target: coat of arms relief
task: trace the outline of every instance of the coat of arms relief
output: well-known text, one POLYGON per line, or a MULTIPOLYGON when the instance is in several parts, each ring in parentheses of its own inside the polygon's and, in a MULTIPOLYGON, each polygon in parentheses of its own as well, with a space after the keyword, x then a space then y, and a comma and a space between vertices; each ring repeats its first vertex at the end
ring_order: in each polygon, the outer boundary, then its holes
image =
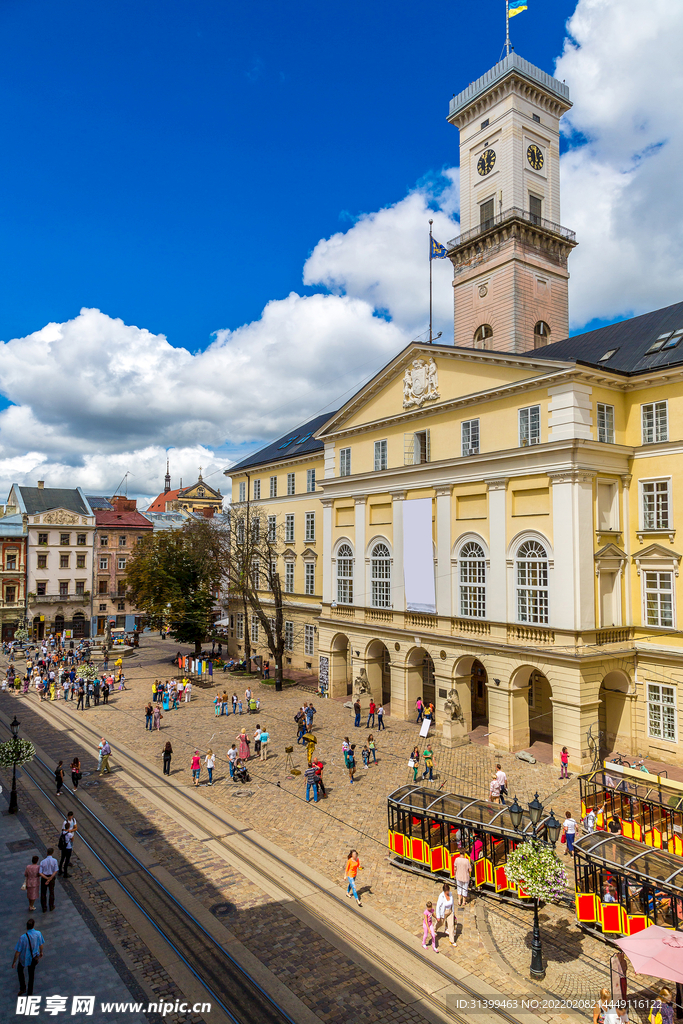
POLYGON ((436 400, 440 398, 438 387, 438 371, 434 360, 431 356, 428 362, 422 359, 414 359, 406 371, 403 380, 403 405, 404 409, 415 406, 420 408, 425 401, 436 400))

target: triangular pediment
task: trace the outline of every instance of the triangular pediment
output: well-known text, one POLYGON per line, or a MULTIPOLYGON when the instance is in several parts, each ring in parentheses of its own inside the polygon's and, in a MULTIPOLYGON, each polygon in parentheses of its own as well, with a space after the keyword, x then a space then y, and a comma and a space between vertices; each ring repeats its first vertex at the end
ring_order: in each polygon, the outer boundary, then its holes
POLYGON ((201 480, 190 486, 182 489, 178 495, 184 499, 193 498, 200 499, 212 498, 221 499, 220 491, 216 490, 203 480, 201 480))
POLYGON ((655 542, 633 553, 633 560, 643 561, 647 559, 659 559, 671 562, 673 560, 680 561, 683 556, 672 549, 655 542))
POLYGON ((282 556, 285 560, 292 560, 296 559, 297 555, 296 551, 293 549, 288 547, 283 551, 282 556))
POLYGON ((626 553, 613 543, 608 543, 596 552, 594 556, 595 560, 614 559, 614 558, 624 560, 628 557, 626 553))

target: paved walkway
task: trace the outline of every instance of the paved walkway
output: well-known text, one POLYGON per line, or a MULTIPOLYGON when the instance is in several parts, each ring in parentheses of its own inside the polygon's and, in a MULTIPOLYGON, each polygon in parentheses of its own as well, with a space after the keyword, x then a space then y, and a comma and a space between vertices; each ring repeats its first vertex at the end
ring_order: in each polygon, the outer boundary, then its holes
MULTIPOLYGON (((36 852, 43 860, 45 847, 23 815, 6 814, 7 793, 3 793, 0 802, 3 808, 0 822, 0 943, 6 965, 10 964, 16 942, 25 930, 27 918, 33 917, 45 940, 44 955, 36 970, 34 994, 41 997, 39 1020, 57 1020, 64 1018, 110 1024, 123 1018, 130 1024, 146 1024, 147 1019, 141 1013, 102 1013, 101 1002, 134 1002, 147 1000, 103 932, 96 918, 77 897, 72 886, 58 878, 55 887, 56 904, 54 912, 42 913, 38 898, 35 912, 29 913, 26 894, 21 888, 25 868, 36 852), (73 996, 97 996, 93 1014, 78 1013, 72 1018, 73 996), (66 1010, 55 1015, 45 1013, 46 997, 66 996, 66 1010)), ((5 982, 0 988, 0 1021, 14 1019, 17 1007, 18 980, 16 971, 5 971, 5 982)))

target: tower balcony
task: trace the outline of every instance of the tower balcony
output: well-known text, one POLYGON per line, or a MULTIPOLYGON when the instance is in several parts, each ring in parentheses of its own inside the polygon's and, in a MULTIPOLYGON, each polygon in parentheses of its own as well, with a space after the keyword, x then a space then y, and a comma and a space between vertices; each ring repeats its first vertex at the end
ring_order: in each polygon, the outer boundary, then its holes
POLYGON ((453 251, 478 239, 487 236, 515 223, 521 221, 528 225, 537 232, 552 236, 556 239, 560 239, 570 247, 577 245, 575 232, 556 223, 552 222, 519 207, 512 207, 484 221, 479 225, 457 236, 448 242, 449 257, 453 251))

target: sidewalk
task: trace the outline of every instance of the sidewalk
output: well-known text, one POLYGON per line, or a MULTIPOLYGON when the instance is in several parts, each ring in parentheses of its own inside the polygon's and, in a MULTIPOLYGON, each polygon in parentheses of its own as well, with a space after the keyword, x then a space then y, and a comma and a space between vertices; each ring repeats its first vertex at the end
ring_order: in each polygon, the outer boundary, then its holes
MULTIPOLYGON (((74 996, 96 996, 93 1015, 78 1012, 74 1018, 100 1024, 110 1024, 117 1019, 124 1019, 129 1024, 148 1024, 148 1019, 140 1013, 101 1013, 100 1002, 147 1002, 90 911, 85 908, 69 883, 57 877, 55 891, 55 911, 42 913, 38 897, 35 912, 29 914, 27 894, 21 888, 24 878, 24 870, 34 854, 45 857, 45 849, 30 832, 31 827, 21 814, 7 815, 8 794, 4 792, 0 798, 0 905, 3 909, 0 919, 0 943, 7 968, 10 964, 16 943, 25 930, 27 919, 32 916, 45 941, 43 958, 36 969, 34 995, 41 996, 39 1020, 72 1019, 72 1000, 74 996), (55 1016, 45 1013, 45 996, 67 996, 66 1009, 55 1016)), ((7 1021, 16 1018, 18 983, 16 969, 4 971, 4 983, 0 988, 0 1020, 7 1021)))

